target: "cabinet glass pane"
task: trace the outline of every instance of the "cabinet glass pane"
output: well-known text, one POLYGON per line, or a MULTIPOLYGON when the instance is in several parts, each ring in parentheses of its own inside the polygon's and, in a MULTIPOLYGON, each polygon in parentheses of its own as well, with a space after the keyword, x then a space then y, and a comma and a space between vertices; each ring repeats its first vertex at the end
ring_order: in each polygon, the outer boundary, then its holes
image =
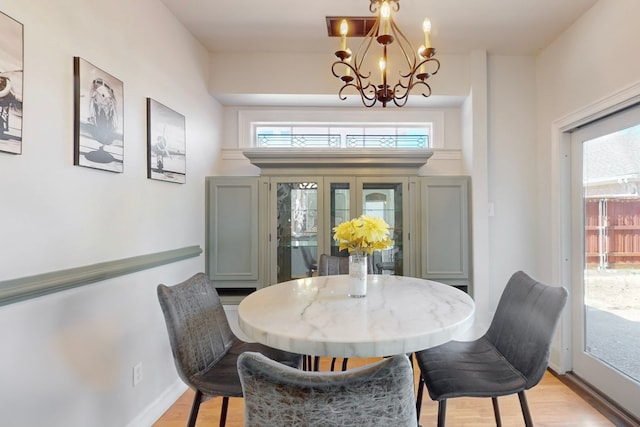
POLYGON ((403 196, 401 183, 364 183, 362 191, 362 211, 365 215, 384 219, 390 227, 391 237, 394 241, 394 245, 386 250, 373 252, 373 265, 374 273, 379 274, 388 274, 403 275, 403 217, 402 206, 403 196))
POLYGON ((333 238, 333 228, 343 222, 352 219, 353 216, 351 211, 350 202, 350 183, 331 183, 330 188, 330 228, 327 232, 331 246, 331 255, 336 256, 340 255, 347 256, 349 255, 345 249, 341 255, 338 248, 338 244, 333 238))
POLYGON ((312 276, 317 269, 318 193, 318 185, 314 182, 277 183, 277 283, 306 276, 312 276))

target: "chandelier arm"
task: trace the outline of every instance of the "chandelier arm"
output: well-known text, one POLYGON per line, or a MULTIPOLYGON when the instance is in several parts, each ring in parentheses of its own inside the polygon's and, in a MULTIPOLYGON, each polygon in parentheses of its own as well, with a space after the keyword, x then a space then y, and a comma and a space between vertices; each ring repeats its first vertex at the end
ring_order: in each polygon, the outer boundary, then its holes
POLYGON ((372 27, 358 47, 355 53, 354 58, 354 64, 357 70, 360 70, 361 66, 365 59, 369 51, 371 45, 377 33, 379 26, 379 22, 377 19, 372 27))
POLYGON ((358 68, 357 71, 357 75, 360 77, 364 80, 368 80, 371 76, 371 71, 365 76, 358 68))
POLYGON ((336 61, 332 66, 332 71, 334 75, 344 81, 345 83, 341 88, 339 92, 339 98, 342 100, 346 100, 346 95, 343 95, 343 91, 348 87, 354 87, 361 97, 363 104, 370 106, 374 105, 376 100, 375 87, 365 79, 362 79, 360 74, 356 72, 354 68, 348 63, 341 61, 336 61), (353 78, 347 79, 335 72, 335 68, 336 64, 340 66, 345 65, 353 70, 354 70, 355 79, 356 83, 352 83, 353 78), (370 89, 370 96, 367 95, 366 91, 373 87, 375 89, 370 89), (366 102, 372 103, 370 105, 366 102))
POLYGON ((331 71, 332 69, 332 73, 336 78, 340 78, 343 77, 339 74, 337 74, 335 70, 336 66, 337 65, 341 65, 346 63, 342 61, 336 61, 332 64, 331 71))
POLYGON ((362 103, 367 107, 371 107, 375 105, 376 101, 375 96, 370 98, 364 93, 364 89, 352 83, 348 83, 343 85, 338 94, 340 100, 346 100, 347 96, 342 93, 344 89, 350 86, 355 87, 358 92, 361 98, 362 103))
MULTIPOLYGON (((421 96, 427 97, 431 96, 432 92, 429 84, 425 82, 420 80, 416 80, 407 87, 402 86, 405 90, 401 96, 397 96, 393 99, 408 99, 408 96, 411 92, 416 86, 421 85, 425 86, 426 90, 424 88, 421 96)), ((395 91, 395 86, 394 89, 395 91)))
POLYGON ((426 86, 428 90, 428 94, 423 92, 421 96, 428 97, 431 95, 431 90, 430 86, 426 83, 422 81, 418 81, 411 85, 410 84, 410 89, 406 91, 407 92, 403 95, 399 97, 394 97, 393 100, 394 104, 399 107, 403 107, 407 102, 409 97, 408 96, 408 95, 413 87, 419 84, 426 86))
POLYGON ((394 99, 400 99, 408 98, 409 93, 412 86, 411 84, 405 86, 400 80, 394 87, 393 89, 394 95, 394 99))
POLYGON ((427 77, 437 74, 439 70, 440 66, 440 62, 438 59, 434 58, 427 58, 419 63, 416 68, 417 69, 423 65, 425 65, 425 66, 430 63, 436 64, 435 68, 433 71, 429 72, 427 77))
POLYGON ((363 86, 363 81, 359 77, 357 80, 357 84, 353 85, 355 86, 364 102, 364 98, 369 101, 374 101, 374 105, 376 99, 375 86, 369 82, 365 80, 367 84, 363 86), (370 97, 365 93, 367 90, 370 92, 370 97))
POLYGON ((417 56, 409 40, 400 29, 391 17, 389 20, 391 30, 393 34, 397 39, 398 47, 403 55, 406 62, 409 67, 409 71, 405 76, 400 70, 399 74, 404 78, 409 77, 416 68, 417 56), (411 52, 410 56, 408 52, 411 52))
POLYGON ((336 66, 345 66, 349 68, 349 69, 353 71, 354 75, 358 76, 358 72, 357 71, 350 63, 346 61, 338 60, 339 61, 335 61, 332 65, 332 72, 335 77, 342 79, 343 75, 336 73, 336 66))
POLYGON ((406 103, 408 100, 408 96, 404 96, 406 97, 397 97, 393 99, 394 104, 398 107, 403 107, 406 103))

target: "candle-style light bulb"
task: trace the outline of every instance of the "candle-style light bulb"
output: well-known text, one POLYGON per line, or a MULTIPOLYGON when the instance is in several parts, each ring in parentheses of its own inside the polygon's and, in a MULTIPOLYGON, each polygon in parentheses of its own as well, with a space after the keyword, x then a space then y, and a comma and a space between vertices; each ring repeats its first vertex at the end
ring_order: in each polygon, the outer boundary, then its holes
MULTIPOLYGON (((418 52, 420 56, 423 60, 426 59, 426 50, 425 46, 420 46, 420 49, 419 47, 418 52)), ((425 70, 425 66, 423 61, 422 60, 419 68, 419 72, 420 74, 424 74, 425 70)))
POLYGON ((389 20, 391 13, 391 9, 388 2, 384 1, 380 9, 380 15, 382 19, 382 34, 384 35, 388 35, 389 31, 389 20))
POLYGON ((423 22, 423 29, 425 37, 425 49, 431 48, 430 36, 431 28, 431 23, 428 17, 423 22))
POLYGON ((384 58, 380 58, 379 63, 379 68, 381 72, 382 75, 384 75, 385 70, 386 66, 386 62, 384 58))
MULTIPOLYGON (((351 51, 348 47, 346 50, 349 54, 345 61, 349 64, 350 64, 351 56, 351 51)), ((346 76, 350 76, 350 73, 351 69, 348 65, 346 68, 346 76)))
POLYGON ((341 41, 341 50, 344 51, 346 50, 346 36, 348 32, 348 24, 346 19, 341 20, 340 29, 340 33, 342 38, 341 41))

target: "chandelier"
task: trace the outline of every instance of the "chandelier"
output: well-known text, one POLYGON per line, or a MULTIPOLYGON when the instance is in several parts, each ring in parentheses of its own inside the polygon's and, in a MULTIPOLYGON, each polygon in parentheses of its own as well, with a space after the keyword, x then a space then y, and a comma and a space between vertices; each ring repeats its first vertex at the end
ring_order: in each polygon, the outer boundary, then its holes
POLYGON ((395 22, 392 15, 400 10, 399 0, 370 0, 370 12, 378 16, 353 56, 347 45, 347 36, 349 32, 348 18, 342 19, 340 25, 341 47, 334 54, 339 59, 332 64, 332 73, 344 83, 339 92, 339 98, 344 101, 347 97, 342 93, 348 88, 353 88, 357 91, 365 107, 372 107, 379 102, 385 108, 390 101, 400 108, 405 105, 411 91, 420 89, 424 97, 431 96, 431 87, 425 82, 429 77, 437 73, 441 64, 434 56, 436 52, 430 42, 431 23, 428 18, 423 21, 424 45, 415 50, 395 22), (377 44, 382 49, 378 62, 380 71, 375 73, 362 71, 363 63, 369 54, 371 46, 377 44), (388 49, 395 49, 399 63, 397 83, 389 83, 388 77, 393 78, 393 74, 388 74, 391 63, 388 56, 388 49), (374 82, 375 77, 379 78, 378 83, 374 82))

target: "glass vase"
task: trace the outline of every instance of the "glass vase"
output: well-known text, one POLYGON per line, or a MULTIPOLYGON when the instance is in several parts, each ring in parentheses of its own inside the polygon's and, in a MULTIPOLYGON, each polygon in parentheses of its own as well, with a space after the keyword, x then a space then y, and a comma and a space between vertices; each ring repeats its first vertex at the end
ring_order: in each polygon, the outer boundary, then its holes
POLYGON ((352 252, 349 258, 349 273, 348 296, 354 298, 361 298, 366 296, 367 290, 367 253, 352 252))

